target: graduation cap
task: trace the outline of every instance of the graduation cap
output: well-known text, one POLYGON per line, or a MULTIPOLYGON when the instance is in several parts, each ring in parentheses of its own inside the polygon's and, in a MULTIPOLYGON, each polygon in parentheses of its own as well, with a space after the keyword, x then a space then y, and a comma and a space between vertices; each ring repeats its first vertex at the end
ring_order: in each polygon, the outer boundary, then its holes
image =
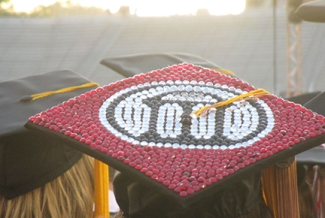
POLYGON ((324 165, 325 163, 325 149, 324 145, 320 145, 320 146, 315 147, 297 155, 296 158, 297 163, 301 164, 312 165, 310 166, 317 165, 324 165))
POLYGON ((40 134, 27 130, 24 126, 30 116, 52 107, 75 96, 95 88, 99 84, 93 83, 77 74, 67 70, 61 70, 8 81, 0 83, 0 154, 0 194, 9 199, 22 195, 42 186, 58 177, 74 165, 81 157, 82 153, 77 150, 53 140, 49 140, 48 136, 40 134))
POLYGON ((101 64, 110 68, 125 77, 131 77, 138 74, 148 72, 152 70, 158 69, 172 65, 186 62, 189 63, 208 68, 213 69, 227 75, 234 75, 234 73, 229 70, 225 69, 214 63, 199 56, 191 54, 186 53, 172 52, 166 53, 147 53, 130 55, 115 57, 106 58, 101 61, 101 64))
POLYGON ((311 22, 325 22, 325 1, 323 0, 319 0, 315 1, 312 1, 301 4, 297 9, 294 14, 303 20, 311 22))
POLYGON ((90 91, 35 115, 31 117, 25 126, 29 129, 49 135, 89 155, 110 165, 125 175, 165 194, 170 201, 175 202, 177 208, 188 208, 203 199, 242 180, 246 179, 270 165, 323 143, 325 139, 325 118, 300 105, 280 98, 261 89, 257 89, 245 82, 210 69, 187 63, 182 63, 135 76, 90 91))

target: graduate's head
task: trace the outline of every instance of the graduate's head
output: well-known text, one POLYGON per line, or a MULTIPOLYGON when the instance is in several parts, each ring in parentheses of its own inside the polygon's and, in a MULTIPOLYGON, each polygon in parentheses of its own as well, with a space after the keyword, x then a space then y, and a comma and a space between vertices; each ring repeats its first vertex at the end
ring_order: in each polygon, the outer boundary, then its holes
POLYGON ((235 78, 210 69, 188 63, 182 63, 144 73, 98 88, 32 116, 26 126, 30 130, 48 135, 106 163, 121 172, 114 182, 115 197, 126 217, 148 217, 159 214, 163 217, 186 217, 192 211, 199 212, 198 205, 206 213, 206 218, 215 213, 227 216, 224 211, 230 211, 232 216, 236 214, 247 214, 263 202, 260 185, 260 172, 267 167, 317 145, 325 141, 325 118, 300 105, 285 100, 260 89, 256 89, 247 83, 235 78), (207 199, 215 199, 207 204, 202 203, 207 199), (227 205, 228 209, 217 210, 227 205), (203 209, 211 206, 209 211, 203 209), (226 190, 227 195, 221 194, 226 190))
POLYGON ((89 90, 98 85, 70 71, 63 70, 21 78, 0 83, 0 166, 0 217, 59 217, 63 214, 69 214, 73 211, 78 212, 92 211, 93 173, 93 166, 91 158, 57 140, 46 135, 33 132, 25 129, 24 125, 30 116, 41 111, 89 90))

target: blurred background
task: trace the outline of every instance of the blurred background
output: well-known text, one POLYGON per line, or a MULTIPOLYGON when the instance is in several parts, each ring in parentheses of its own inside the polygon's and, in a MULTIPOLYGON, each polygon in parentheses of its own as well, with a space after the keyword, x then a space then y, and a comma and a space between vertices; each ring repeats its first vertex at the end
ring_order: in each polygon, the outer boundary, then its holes
POLYGON ((288 97, 303 93, 324 90, 325 72, 325 24, 301 21, 291 13, 302 3, 307 0, 204 0, 196 1, 166 0, 162 1, 126 0, 115 1, 85 0, 74 1, 36 0, 0 0, 0 82, 7 80, 56 70, 69 69, 103 85, 119 80, 122 76, 100 64, 101 60, 108 57, 145 53, 182 52, 200 56, 234 72, 239 78, 248 82, 256 88, 261 88, 283 97, 288 97))

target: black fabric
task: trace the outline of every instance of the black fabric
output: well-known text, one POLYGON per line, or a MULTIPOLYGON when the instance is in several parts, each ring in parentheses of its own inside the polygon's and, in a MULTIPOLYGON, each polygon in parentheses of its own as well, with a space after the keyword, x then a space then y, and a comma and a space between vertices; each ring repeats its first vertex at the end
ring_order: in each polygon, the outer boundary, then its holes
POLYGON ((301 164, 314 165, 324 165, 325 163, 325 149, 323 146, 319 146, 314 148, 313 148, 306 151, 302 153, 297 155, 296 158, 297 163, 301 164))
POLYGON ((191 205, 184 209, 178 204, 178 202, 171 199, 163 192, 157 191, 156 189, 134 180, 135 179, 120 173, 115 177, 113 184, 117 202, 123 212, 124 218, 149 218, 153 217, 158 218, 217 218, 221 217, 226 218, 264 217, 262 218, 273 217, 270 211, 266 206, 262 197, 262 191, 260 179, 262 173, 257 173, 241 181, 228 186, 228 187, 208 196, 202 200, 191 205))
POLYGON ((313 1, 301 4, 295 12, 294 14, 304 21, 315 22, 325 22, 325 1, 323 0, 319 0, 317 1, 313 1))
POLYGON ((304 105, 306 108, 311 109, 315 112, 319 114, 324 115, 325 113, 325 92, 322 92, 310 100, 305 104, 304 105))
POLYGON ((294 102, 298 104, 304 105, 305 104, 312 99, 321 93, 320 91, 318 91, 314 92, 306 93, 291 97, 286 100, 288 100, 294 102))
POLYGON ((0 165, 0 194, 9 199, 19 196, 40 187, 53 180, 65 172, 75 164, 81 157, 81 152, 58 142, 50 137, 32 132, 23 127, 26 122, 28 118, 36 113, 65 101, 96 87, 96 85, 86 88, 71 90, 30 101, 32 95, 51 91, 55 91, 75 86, 79 86, 90 82, 89 80, 75 73, 68 70, 61 70, 8 81, 0 83, 0 165))
POLYGON ((48 182, 53 180, 62 174, 74 165, 81 157, 81 152, 73 149, 69 146, 61 144, 46 136, 31 132, 26 132, 15 135, 17 136, 8 138, 8 137, 0 142, 1 151, 0 152, 0 170, 1 174, 0 185, 0 193, 8 199, 14 198, 27 192, 42 186, 48 182))
POLYGON ((1 122, 0 129, 0 139, 4 137, 8 137, 15 134, 26 131, 26 130, 23 126, 28 118, 36 113, 58 104, 65 100, 67 100, 96 87, 80 89, 69 92, 53 95, 30 102, 24 102, 23 100, 29 97, 33 94, 36 94, 84 84, 90 82, 89 80, 69 70, 61 70, 18 79, 7 81, 0 83, 0 118, 1 122))
POLYGON ((209 68, 218 69, 222 69, 221 67, 199 56, 191 54, 184 53, 180 53, 174 52, 176 53, 154 53, 129 55, 116 57, 111 57, 103 59, 100 63, 110 68, 125 77, 131 77, 138 74, 147 72, 169 66, 175 64, 177 64, 185 62, 190 63, 204 67, 209 68))

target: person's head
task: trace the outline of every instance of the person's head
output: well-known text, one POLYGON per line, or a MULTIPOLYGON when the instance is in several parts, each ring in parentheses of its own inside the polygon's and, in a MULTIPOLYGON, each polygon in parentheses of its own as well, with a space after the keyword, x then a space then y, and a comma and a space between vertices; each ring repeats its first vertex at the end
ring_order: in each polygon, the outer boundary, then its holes
POLYGON ((93 158, 86 155, 82 155, 81 159, 68 170, 57 178, 47 183, 43 186, 11 199, 7 199, 0 194, 0 217, 4 218, 21 217, 27 218, 44 217, 50 218, 63 217, 92 217, 93 209, 93 191, 94 193, 93 184, 93 158))
POLYGON ((91 89, 98 85, 70 71, 63 70, 11 80, 0 83, 0 180, 0 217, 80 217, 75 214, 85 214, 84 217, 88 217, 93 207, 93 167, 92 158, 88 157, 77 150, 59 141, 44 134, 40 134, 27 130, 24 126, 29 117, 36 113, 70 99, 91 89))
MULTIPOLYGON (((116 199, 126 218, 152 217, 187 218, 191 215, 203 217, 229 217, 248 216, 257 210, 259 214, 268 211, 263 200, 261 188, 260 175, 262 169, 293 156, 325 140, 325 118, 303 107, 258 89, 236 78, 224 75, 212 70, 188 63, 184 63, 156 70, 119 81, 96 89, 84 95, 78 96, 65 107, 64 103, 32 116, 25 126, 29 129, 39 133, 47 133, 110 165, 121 173, 114 180, 114 188, 116 199), (64 124, 59 120, 68 120, 81 127, 77 129, 69 129, 70 125, 64 124), (86 112, 73 110, 85 106, 86 112), (57 116, 52 113, 57 110, 62 112, 57 116), (72 111, 75 116, 70 118, 72 111)), ((255 213, 255 217, 264 217, 255 213)))
POLYGON ((130 217, 145 218, 153 217, 158 218, 194 218, 198 217, 207 218, 215 218, 219 217, 228 218, 233 218, 237 217, 244 218, 253 218, 258 217, 269 218, 273 217, 271 210, 266 205, 263 199, 261 179, 261 172, 256 173, 248 176, 242 180, 229 185, 216 192, 210 194, 206 194, 204 198, 188 205, 184 208, 166 192, 151 186, 123 173, 118 173, 114 179, 114 191, 116 198, 121 210, 117 217, 126 218, 130 217))

